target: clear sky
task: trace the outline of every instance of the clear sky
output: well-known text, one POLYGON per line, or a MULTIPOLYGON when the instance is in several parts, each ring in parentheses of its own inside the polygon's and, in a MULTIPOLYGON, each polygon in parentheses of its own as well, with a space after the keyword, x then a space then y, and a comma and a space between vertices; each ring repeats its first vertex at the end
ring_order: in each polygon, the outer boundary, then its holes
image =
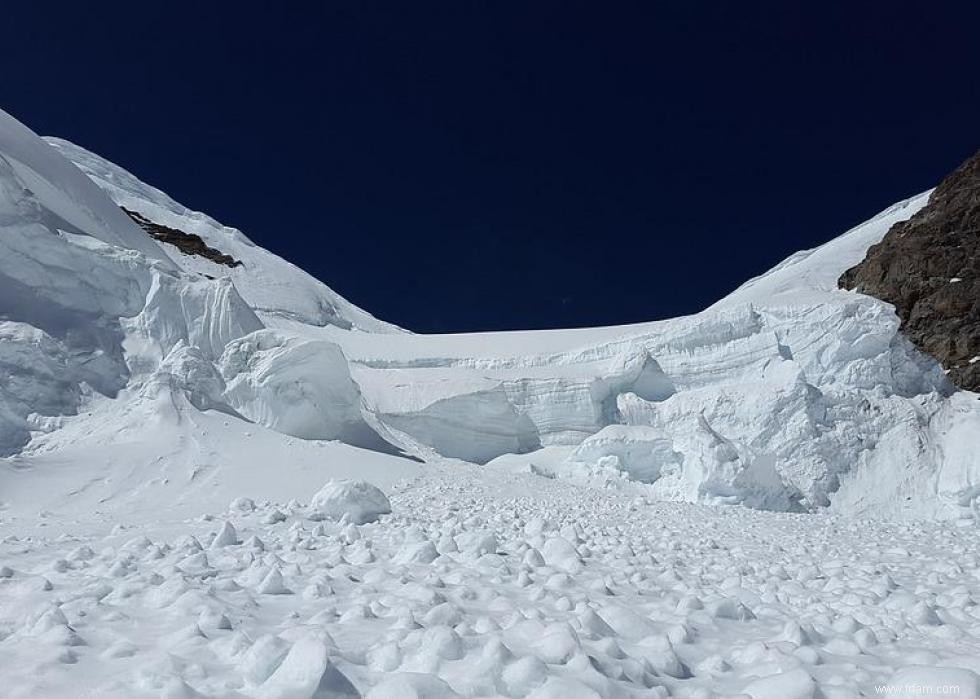
POLYGON ((59 135, 109 158, 192 208, 201 209, 297 264, 376 315, 418 332, 617 324, 693 313, 796 250, 817 245, 900 199, 928 188, 980 146, 980 47, 976 3, 841 2, 825 3, 465 1, 391 2, 228 3, 16 3, 3 7, 1 106, 44 135, 59 135))

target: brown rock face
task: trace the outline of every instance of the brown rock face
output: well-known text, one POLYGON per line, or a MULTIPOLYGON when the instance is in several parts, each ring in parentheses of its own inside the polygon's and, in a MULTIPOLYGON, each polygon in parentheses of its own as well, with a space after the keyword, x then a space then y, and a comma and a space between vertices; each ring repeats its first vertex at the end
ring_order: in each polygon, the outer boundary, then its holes
POLYGON ((231 267, 243 266, 242 262, 207 245, 200 236, 188 233, 151 221, 139 213, 120 207, 128 215, 148 234, 156 240, 175 246, 184 254, 200 256, 215 263, 231 267))
POLYGON ((902 322, 901 331, 921 350, 935 357, 948 372, 948 378, 961 388, 980 392, 980 352, 980 155, 979 151, 943 180, 930 197, 928 204, 909 220, 894 225, 880 242, 870 248, 864 261, 843 273, 838 286, 873 296, 894 305, 902 322))

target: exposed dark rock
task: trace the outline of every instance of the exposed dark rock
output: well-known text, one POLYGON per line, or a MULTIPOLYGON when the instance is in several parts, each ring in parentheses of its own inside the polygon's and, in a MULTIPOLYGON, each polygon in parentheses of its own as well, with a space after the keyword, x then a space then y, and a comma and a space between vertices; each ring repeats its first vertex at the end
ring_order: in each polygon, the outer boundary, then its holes
POLYGON ((127 214, 147 233, 156 240, 175 246, 184 254, 200 256, 218 264, 230 267, 243 266, 242 262, 214 248, 209 247, 200 236, 188 233, 151 221, 137 212, 120 207, 127 214))
POLYGON ((931 355, 941 363, 954 383, 964 389, 980 392, 980 338, 980 155, 979 151, 943 180, 930 197, 928 204, 910 219, 893 225, 881 242, 870 248, 864 261, 844 273, 839 280, 839 286, 870 295, 893 304, 902 322, 902 332, 921 350, 931 355))

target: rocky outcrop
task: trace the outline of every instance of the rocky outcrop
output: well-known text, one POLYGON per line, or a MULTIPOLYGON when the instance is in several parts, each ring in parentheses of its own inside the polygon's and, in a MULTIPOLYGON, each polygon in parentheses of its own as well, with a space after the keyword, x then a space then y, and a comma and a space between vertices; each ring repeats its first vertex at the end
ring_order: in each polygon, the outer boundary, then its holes
POLYGON ((928 204, 910 219, 894 225, 880 242, 870 248, 864 261, 843 273, 838 286, 873 296, 894 305, 902 323, 901 330, 918 348, 936 358, 947 371, 948 378, 961 388, 980 392, 980 155, 979 151, 943 180, 931 195, 928 204))
POLYGON ((120 207, 127 214, 148 234, 158 241, 175 246, 184 254, 199 256, 218 264, 234 268, 243 265, 242 262, 214 248, 209 247, 200 236, 184 232, 152 221, 135 211, 120 207))

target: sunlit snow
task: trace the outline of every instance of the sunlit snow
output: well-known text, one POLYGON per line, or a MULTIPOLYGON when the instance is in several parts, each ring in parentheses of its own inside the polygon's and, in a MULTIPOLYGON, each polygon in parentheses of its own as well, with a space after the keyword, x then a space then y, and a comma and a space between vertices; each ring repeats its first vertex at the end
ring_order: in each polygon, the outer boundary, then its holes
POLYGON ((836 279, 890 228, 925 205, 927 193, 904 201, 817 249, 797 254, 697 315, 630 326, 533 332, 417 336, 375 318, 233 229, 183 207, 122 169, 71 143, 39 137, 0 111, 0 694, 11 697, 620 697, 823 699, 899 694, 895 687, 956 686, 958 697, 980 697, 980 456, 980 400, 949 385, 938 365, 906 342, 890 305, 836 288, 836 279), (152 241, 118 207, 199 237, 244 264, 230 269, 152 241))

